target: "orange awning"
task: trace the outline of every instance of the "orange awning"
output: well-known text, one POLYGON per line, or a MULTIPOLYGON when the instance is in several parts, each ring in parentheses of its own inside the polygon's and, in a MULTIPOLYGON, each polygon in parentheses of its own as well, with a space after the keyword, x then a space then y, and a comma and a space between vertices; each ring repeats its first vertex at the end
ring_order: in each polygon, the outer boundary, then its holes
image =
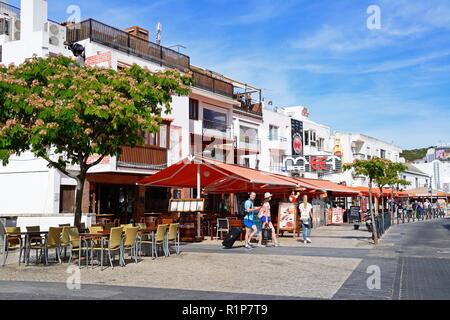
POLYGON ((309 179, 303 178, 298 178, 296 179, 302 183, 305 183, 315 187, 316 190, 328 191, 332 192, 336 196, 357 196, 360 192, 352 189, 352 188, 342 185, 340 185, 328 180, 309 179))

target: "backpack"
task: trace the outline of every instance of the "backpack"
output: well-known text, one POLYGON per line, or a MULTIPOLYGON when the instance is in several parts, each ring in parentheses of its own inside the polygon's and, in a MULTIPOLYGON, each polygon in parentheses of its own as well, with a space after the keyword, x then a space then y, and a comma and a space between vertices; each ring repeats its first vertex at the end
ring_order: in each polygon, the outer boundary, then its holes
POLYGON ((245 204, 247 200, 245 200, 241 202, 239 207, 238 210, 238 217, 240 218, 244 218, 247 214, 247 212, 245 210, 245 204))

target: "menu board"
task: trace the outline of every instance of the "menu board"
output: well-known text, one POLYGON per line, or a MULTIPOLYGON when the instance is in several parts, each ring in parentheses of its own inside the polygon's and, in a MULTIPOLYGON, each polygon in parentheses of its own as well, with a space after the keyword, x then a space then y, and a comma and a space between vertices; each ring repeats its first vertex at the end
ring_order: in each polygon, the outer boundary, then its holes
POLYGON ((204 210, 204 199, 171 199, 169 205, 169 212, 180 212, 178 213, 187 212, 203 212, 204 210))
POLYGON ((332 215, 332 224, 343 224, 343 209, 341 208, 333 208, 332 215))
POLYGON ((278 222, 277 226, 278 232, 282 231, 293 232, 295 237, 296 230, 297 220, 298 213, 297 215, 297 205, 292 203, 280 203, 279 205, 278 222))
POLYGON ((362 209, 358 206, 352 206, 350 209, 349 221, 351 222, 360 221, 360 209, 362 209))

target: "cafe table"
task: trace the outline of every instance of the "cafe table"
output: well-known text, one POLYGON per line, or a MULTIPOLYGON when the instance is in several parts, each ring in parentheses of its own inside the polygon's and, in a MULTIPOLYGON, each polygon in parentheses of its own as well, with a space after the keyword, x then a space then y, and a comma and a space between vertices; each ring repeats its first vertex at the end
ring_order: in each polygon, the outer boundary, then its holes
MULTIPOLYGON (((34 237, 38 237, 42 239, 45 243, 47 239, 48 233, 48 231, 34 231, 32 232, 28 232, 12 233, 8 234, 8 237, 13 237, 20 238, 22 246, 21 250, 23 251, 23 263, 29 263, 29 254, 31 249, 30 246, 30 239, 34 237)), ((21 263, 20 259, 22 258, 20 256, 19 258, 19 264, 21 263)), ((36 259, 36 263, 38 262, 36 259)))

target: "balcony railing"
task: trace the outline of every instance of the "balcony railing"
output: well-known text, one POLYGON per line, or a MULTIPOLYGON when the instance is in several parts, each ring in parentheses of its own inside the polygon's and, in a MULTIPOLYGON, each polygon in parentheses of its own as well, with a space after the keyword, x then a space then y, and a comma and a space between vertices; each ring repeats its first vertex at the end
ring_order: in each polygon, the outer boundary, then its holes
POLYGON ((138 146, 133 148, 129 147, 124 147, 121 155, 118 160, 118 165, 124 167, 139 168, 150 169, 154 169, 158 170, 163 169, 167 167, 167 150, 162 148, 147 146, 138 146))
POLYGON ((258 139, 246 139, 246 137, 242 137, 242 135, 239 140, 239 143, 238 148, 241 149, 247 150, 260 151, 261 149, 261 141, 258 139))
POLYGON ((269 135, 268 138, 270 142, 279 142, 284 143, 282 142, 287 142, 287 138, 285 137, 275 136, 269 135))
POLYGON ((203 135, 223 136, 227 138, 231 136, 231 127, 221 122, 206 120, 202 120, 203 126, 203 135))
POLYGON ((190 58, 187 56, 170 49, 140 38, 123 31, 107 25, 93 19, 89 19, 76 24, 67 26, 67 42, 76 42, 87 39, 101 44, 127 53, 153 62, 161 65, 179 69, 183 71, 188 71, 190 67, 190 58))
POLYGON ((200 73, 196 71, 192 71, 193 75, 193 86, 202 89, 231 98, 233 98, 233 93, 234 89, 233 85, 229 83, 213 77, 200 73))
POLYGON ((15 16, 16 18, 20 18, 20 8, 14 6, 6 3, 2 1, 0 1, 0 14, 2 13, 6 13, 10 16, 15 16))
POLYGON ((241 101, 241 105, 239 106, 234 106, 234 110, 242 111, 248 113, 262 117, 262 103, 255 102, 253 101, 250 103, 246 103, 241 101))

